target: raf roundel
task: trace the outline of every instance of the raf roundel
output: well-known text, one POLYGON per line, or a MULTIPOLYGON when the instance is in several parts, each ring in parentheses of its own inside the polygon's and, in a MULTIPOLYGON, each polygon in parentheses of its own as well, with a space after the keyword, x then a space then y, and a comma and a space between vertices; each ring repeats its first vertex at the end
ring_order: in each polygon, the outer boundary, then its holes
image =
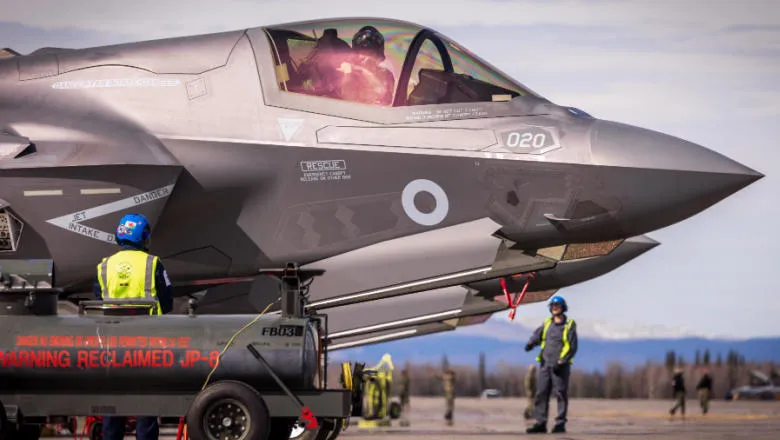
POLYGON ((448 198, 444 190, 439 185, 432 181, 424 179, 417 179, 407 184, 403 190, 402 195, 402 205, 405 212, 410 219, 419 224, 425 226, 433 226, 443 221, 447 216, 449 209, 449 203, 448 198), (424 213, 417 208, 414 201, 416 196, 421 192, 428 192, 435 200, 435 209, 429 213, 424 213))

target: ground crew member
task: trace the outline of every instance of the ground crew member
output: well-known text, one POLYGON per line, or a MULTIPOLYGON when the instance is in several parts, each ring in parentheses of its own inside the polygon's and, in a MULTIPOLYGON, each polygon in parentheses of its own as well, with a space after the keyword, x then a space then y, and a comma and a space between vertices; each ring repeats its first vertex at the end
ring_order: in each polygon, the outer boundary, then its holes
MULTIPOLYGON (((109 258, 104 258, 97 267, 97 279, 95 283, 95 294, 98 299, 154 299, 157 306, 151 310, 151 314, 169 313, 173 307, 173 299, 167 274, 158 257, 148 254, 151 231, 149 223, 145 217, 139 214, 128 214, 121 219, 115 234, 116 242, 123 248, 109 258)), ((157 416, 137 416, 136 434, 137 440, 157 440, 160 434, 157 416)), ((122 440, 125 436, 126 417, 103 417, 103 440, 122 440)))
POLYGON ((443 376, 444 394, 445 394, 446 406, 445 419, 448 426, 453 426, 454 410, 455 388, 455 372, 449 367, 443 376))
POLYGON ((401 373, 401 390, 400 394, 401 412, 401 417, 400 426, 410 426, 408 415, 410 410, 410 381, 408 367, 405 367, 401 373))
POLYGON ((536 345, 541 345, 541 351, 536 359, 539 363, 537 378, 537 388, 534 400, 535 416, 536 422, 533 426, 527 429, 527 433, 546 433, 550 393, 554 392, 557 399, 558 414, 556 418, 553 433, 564 433, 567 419, 568 399, 568 387, 572 361, 577 352, 577 335, 575 322, 565 315, 568 309, 566 302, 561 296, 554 296, 549 303, 550 317, 546 318, 543 324, 535 330, 525 347, 526 352, 531 351, 536 345))
POLYGON ((675 405, 670 410, 670 415, 673 416, 679 407, 683 419, 685 416, 685 395, 686 393, 683 375, 683 370, 680 366, 674 369, 674 375, 672 381, 673 393, 675 400, 675 405))
POLYGON ((702 369, 703 374, 696 388, 698 392, 700 405, 703 415, 707 415, 709 407, 709 403, 712 393, 712 379, 708 372, 707 367, 702 369))
POLYGON ((526 420, 531 420, 534 416, 534 401, 536 393, 536 364, 530 364, 524 381, 525 391, 527 399, 527 405, 525 409, 524 416, 526 420))

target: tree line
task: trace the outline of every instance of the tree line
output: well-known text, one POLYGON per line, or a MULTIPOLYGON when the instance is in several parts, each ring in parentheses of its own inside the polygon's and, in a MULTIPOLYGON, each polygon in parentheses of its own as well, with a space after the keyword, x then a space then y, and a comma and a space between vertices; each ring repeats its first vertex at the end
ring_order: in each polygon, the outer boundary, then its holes
MULTIPOLYGON (((604 371, 583 371, 575 367, 571 374, 569 394, 573 398, 611 398, 668 399, 672 397, 671 381, 677 367, 682 368, 687 394, 691 399, 697 395, 695 388, 702 374, 702 368, 706 367, 713 381, 713 398, 721 399, 734 387, 750 384, 750 375, 753 370, 761 371, 771 377, 777 377, 772 363, 747 362, 744 357, 735 351, 730 351, 724 359, 719 353, 713 362, 709 350, 701 352, 697 351, 694 360, 689 363, 680 355, 672 351, 668 351, 663 362, 652 361, 630 368, 618 362, 608 362, 604 371)), ((434 396, 443 395, 443 385, 439 378, 443 370, 451 367, 457 376, 455 385, 457 396, 476 397, 485 389, 497 389, 506 397, 525 397, 524 380, 528 370, 527 365, 515 365, 499 362, 491 372, 487 371, 487 361, 484 354, 480 352, 478 367, 450 364, 446 356, 442 357, 441 364, 422 363, 418 364, 408 362, 404 365, 397 365, 393 377, 393 395, 398 395, 400 391, 402 367, 408 368, 410 380, 410 394, 418 396, 434 396)), ((335 365, 329 368, 329 383, 336 385, 341 369, 335 365)))

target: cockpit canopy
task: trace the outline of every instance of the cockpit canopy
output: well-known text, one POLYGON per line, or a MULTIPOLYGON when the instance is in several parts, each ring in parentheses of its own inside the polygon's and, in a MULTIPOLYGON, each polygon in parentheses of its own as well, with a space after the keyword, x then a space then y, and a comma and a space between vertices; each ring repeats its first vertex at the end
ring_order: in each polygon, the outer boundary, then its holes
POLYGON ((515 97, 530 95, 539 97, 463 47, 437 32, 406 22, 376 19, 342 19, 301 22, 264 28, 270 42, 279 87, 282 91, 310 95, 383 107, 396 107, 420 105, 508 101, 515 97))

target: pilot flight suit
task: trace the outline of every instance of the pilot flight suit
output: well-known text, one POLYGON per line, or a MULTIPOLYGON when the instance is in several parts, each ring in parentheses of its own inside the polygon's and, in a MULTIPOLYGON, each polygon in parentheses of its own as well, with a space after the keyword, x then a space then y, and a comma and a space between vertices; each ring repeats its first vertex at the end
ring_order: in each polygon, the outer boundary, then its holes
POLYGON ((535 345, 541 345, 541 351, 537 359, 539 366, 537 376, 537 388, 534 401, 536 425, 546 426, 548 417, 550 395, 553 391, 557 399, 558 414, 555 420, 556 429, 564 427, 567 421, 568 399, 568 388, 572 361, 577 352, 578 342, 575 322, 564 314, 562 323, 555 323, 552 317, 546 318, 542 326, 537 328, 526 345, 526 351, 530 351, 535 345))
MULTIPOLYGON (((173 307, 173 299, 167 274, 162 264, 158 258, 129 244, 124 244, 120 251, 108 258, 103 259, 97 267, 98 272, 94 290, 96 298, 100 300, 105 299, 152 298, 157 299, 157 307, 151 314, 164 314, 170 312, 173 307)), ((159 436, 159 428, 157 416, 137 416, 136 434, 137 440, 157 440, 159 436)), ((122 440, 125 436, 126 417, 103 417, 103 440, 122 440)))

